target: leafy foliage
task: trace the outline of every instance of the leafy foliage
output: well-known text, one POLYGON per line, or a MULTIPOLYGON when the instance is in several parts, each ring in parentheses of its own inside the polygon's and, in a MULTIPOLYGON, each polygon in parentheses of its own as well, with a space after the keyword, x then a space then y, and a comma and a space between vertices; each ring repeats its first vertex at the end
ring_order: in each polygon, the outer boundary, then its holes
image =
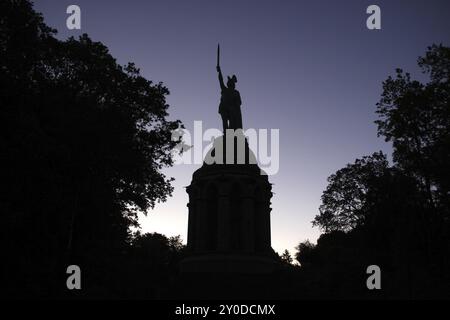
POLYGON ((395 164, 409 174, 417 178, 423 188, 428 194, 428 202, 433 206, 442 204, 448 207, 450 191, 450 173, 448 163, 450 163, 450 84, 449 80, 450 68, 450 49, 441 45, 432 45, 425 56, 419 59, 419 65, 430 78, 429 82, 425 84, 411 79, 411 75, 398 68, 396 78, 389 77, 383 84, 383 92, 381 100, 377 105, 377 109, 380 119, 376 121, 379 135, 385 136, 386 141, 393 141, 395 164))
MULTIPOLYGON (((394 165, 390 166, 385 155, 380 152, 357 160, 329 177, 329 184, 322 197, 322 204, 312 224, 326 232, 319 238, 316 246, 302 242, 297 248, 296 259, 313 275, 318 272, 322 273, 325 288, 339 288, 347 296, 368 295, 359 286, 364 280, 363 269, 371 264, 380 265, 383 271, 384 297, 447 297, 450 278, 444 271, 450 268, 450 208, 449 193, 450 128, 449 81, 450 49, 442 46, 433 45, 423 58, 419 58, 419 65, 430 78, 429 82, 424 84, 411 78, 410 74, 398 69, 396 77, 389 77, 383 84, 383 94, 377 106, 378 121, 378 134, 393 142, 393 153, 394 165), (333 276, 337 274, 342 279, 348 279, 347 284, 336 283, 333 276)), ((327 291, 330 295, 342 296, 342 292, 327 291)))
POLYGON ((296 249, 295 258, 300 265, 302 266, 306 266, 312 263, 313 259, 313 254, 315 246, 316 245, 312 244, 309 240, 306 241, 301 243, 294 249, 296 249))
POLYGON ((320 213, 313 222, 313 225, 322 227, 325 232, 336 231, 347 231, 363 224, 367 218, 370 211, 370 192, 375 191, 371 189, 377 179, 386 174, 388 166, 388 162, 385 155, 380 152, 375 153, 371 156, 356 160, 354 164, 349 165, 345 168, 341 169, 328 178, 329 185, 322 195, 322 204, 319 209, 320 213))
POLYGON ((288 265, 290 265, 294 262, 293 261, 292 257, 290 253, 286 248, 282 254, 281 254, 280 258, 282 262, 288 265))
MULTIPOLYGON (((86 35, 61 41, 55 38, 55 31, 45 25, 41 15, 34 12, 30 2, 6 0, 0 3, 0 98, 2 127, 1 144, 3 165, 1 173, 2 182, 7 187, 0 197, 0 204, 7 227, 5 249, 10 256, 10 270, 24 271, 31 263, 36 282, 43 281, 28 289, 55 291, 46 277, 51 274, 62 274, 69 263, 84 265, 94 260, 97 267, 125 251, 131 241, 130 226, 137 226, 137 212, 145 213, 159 201, 165 201, 172 191, 170 180, 160 170, 172 164, 171 152, 176 142, 171 141, 171 132, 180 125, 179 121, 169 121, 166 97, 170 91, 160 83, 154 83, 142 77, 134 64, 120 66, 102 43, 93 41, 86 35)), ((19 287, 23 278, 23 286, 29 286, 25 279, 32 277, 26 273, 10 277, 12 285, 19 287)))

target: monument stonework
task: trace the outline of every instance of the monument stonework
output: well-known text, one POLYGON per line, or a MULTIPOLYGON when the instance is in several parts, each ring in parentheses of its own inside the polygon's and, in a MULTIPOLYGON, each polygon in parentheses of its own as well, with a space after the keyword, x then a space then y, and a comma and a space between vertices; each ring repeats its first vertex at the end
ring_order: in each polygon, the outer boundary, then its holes
POLYGON ((211 149, 206 156, 203 166, 194 172, 192 182, 186 189, 189 196, 188 211, 188 230, 187 249, 188 255, 181 263, 181 272, 227 272, 250 273, 270 273, 276 268, 276 255, 271 246, 271 231, 270 224, 272 188, 267 176, 261 171, 242 131, 242 121, 240 108, 240 95, 235 89, 236 77, 229 78, 228 84, 230 88, 224 86, 221 70, 218 63, 217 68, 222 95, 219 111, 222 117, 224 125, 224 136, 216 138, 211 149), (233 101, 229 96, 239 97, 233 101))

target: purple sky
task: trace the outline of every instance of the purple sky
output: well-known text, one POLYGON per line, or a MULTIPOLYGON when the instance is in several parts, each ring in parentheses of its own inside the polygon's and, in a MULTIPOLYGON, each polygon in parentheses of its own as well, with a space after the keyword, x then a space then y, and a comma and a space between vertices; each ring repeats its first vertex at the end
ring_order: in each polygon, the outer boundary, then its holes
MULTIPOLYGON (((315 241, 321 232, 316 228, 312 228, 311 221, 318 212, 320 197, 327 184, 326 178, 356 158, 381 150, 389 153, 390 146, 376 136, 375 115, 375 103, 379 100, 382 81, 399 66, 419 77, 416 61, 433 42, 450 46, 450 0, 402 1, 398 0, 380 1, 347 0, 343 1, 262 1, 206 1, 82 0, 36 0, 35 9, 43 14, 47 24, 58 29, 61 39, 87 32, 92 39, 103 42, 120 64, 135 62, 145 77, 156 82, 162 81, 172 91, 167 101, 171 105, 170 118, 182 120, 187 129, 192 129, 194 120, 203 120, 203 128, 220 128, 221 124, 217 111, 220 94, 215 67, 217 42, 221 43, 221 66, 225 75, 236 74, 238 78, 237 89, 241 92, 244 128, 275 128, 280 130, 280 169, 277 174, 269 177, 275 194, 272 200, 272 246, 279 252, 286 248, 290 250, 301 241, 308 239, 315 241), (82 13, 82 32, 66 29, 66 8, 72 4, 80 5, 82 13), (373 31, 366 29, 366 9, 371 3, 381 7, 382 30, 373 31)), ((188 198, 183 187, 189 185, 193 172, 199 166, 181 165, 165 170, 168 175, 175 177, 173 197, 161 204, 140 220, 143 231, 159 232, 168 235, 180 234, 186 240, 188 198)))

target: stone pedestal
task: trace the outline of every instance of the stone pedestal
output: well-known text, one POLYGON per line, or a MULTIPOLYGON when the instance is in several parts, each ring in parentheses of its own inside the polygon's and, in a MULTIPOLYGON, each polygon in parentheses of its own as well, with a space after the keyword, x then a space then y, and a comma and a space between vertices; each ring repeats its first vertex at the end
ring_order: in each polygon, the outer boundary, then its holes
MULTIPOLYGON (((188 210, 189 214, 188 231, 188 257, 180 263, 182 272, 227 272, 250 273, 267 273, 273 271, 276 267, 275 253, 271 247, 270 226, 270 200, 272 195, 271 188, 267 175, 263 175, 256 162, 255 158, 246 141, 241 139, 245 145, 234 145, 234 151, 228 142, 220 136, 215 142, 211 150, 205 158, 205 163, 201 168, 194 172, 192 182, 187 188, 189 196, 188 210)), ((234 141, 239 143, 239 137, 234 141)))

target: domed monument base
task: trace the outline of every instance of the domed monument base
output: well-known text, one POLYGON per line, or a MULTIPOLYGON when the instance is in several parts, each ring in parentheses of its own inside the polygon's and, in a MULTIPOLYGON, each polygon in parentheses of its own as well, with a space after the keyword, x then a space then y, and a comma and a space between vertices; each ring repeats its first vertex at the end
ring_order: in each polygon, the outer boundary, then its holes
POLYGON ((192 182, 187 188, 189 199, 188 241, 187 245, 188 255, 182 262, 180 267, 182 272, 222 272, 245 273, 270 273, 277 268, 276 254, 271 247, 270 222, 270 200, 272 195, 271 188, 268 178, 256 164, 256 160, 241 130, 237 130, 230 136, 220 137, 215 140, 212 148, 205 158, 203 166, 194 172, 192 182))

